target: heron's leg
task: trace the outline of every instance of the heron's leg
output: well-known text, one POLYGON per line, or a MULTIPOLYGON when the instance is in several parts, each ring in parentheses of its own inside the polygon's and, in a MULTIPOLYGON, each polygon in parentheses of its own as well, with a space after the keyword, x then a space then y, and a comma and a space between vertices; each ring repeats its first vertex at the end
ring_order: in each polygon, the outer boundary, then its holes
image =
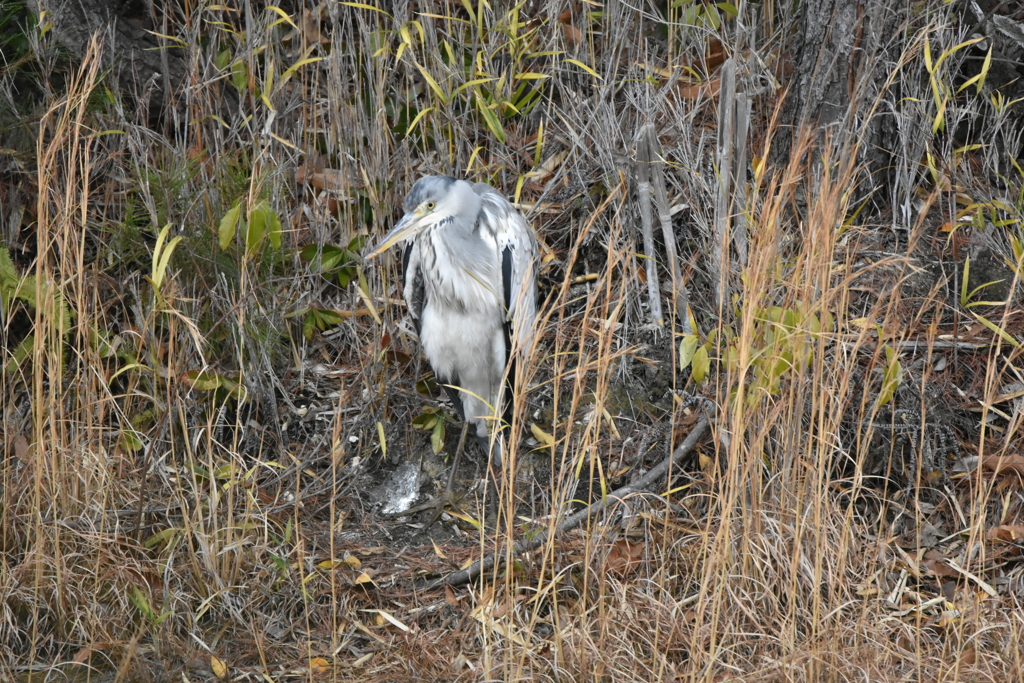
POLYGON ((462 453, 464 449, 470 423, 464 421, 460 437, 444 491, 440 496, 425 503, 400 513, 403 516, 431 510, 435 511, 424 528, 428 528, 436 522, 446 507, 458 510, 458 504, 464 494, 456 496, 453 491, 454 483, 462 453))
POLYGON ((445 493, 448 494, 452 491, 459 463, 464 449, 469 427, 469 422, 464 420, 458 444, 445 489, 445 493))

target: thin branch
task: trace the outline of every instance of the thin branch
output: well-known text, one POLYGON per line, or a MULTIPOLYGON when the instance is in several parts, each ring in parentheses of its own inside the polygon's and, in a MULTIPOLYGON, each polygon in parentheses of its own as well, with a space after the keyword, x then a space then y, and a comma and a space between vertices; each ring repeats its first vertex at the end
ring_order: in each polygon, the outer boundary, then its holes
MULTIPOLYGON (((707 414, 703 413, 690 433, 671 455, 641 478, 635 482, 610 493, 602 499, 565 519, 554 529, 554 535, 561 534, 580 526, 600 514, 611 505, 636 494, 650 492, 656 483, 666 476, 671 468, 679 466, 682 460, 696 445, 708 430, 709 422, 707 414)), ((483 572, 493 569, 501 559, 495 554, 490 554, 467 568, 427 582, 421 586, 421 590, 430 590, 444 585, 453 586, 465 584, 477 578, 483 572)), ((529 541, 517 541, 512 548, 515 556, 535 549, 548 542, 549 531, 543 531, 529 541)))

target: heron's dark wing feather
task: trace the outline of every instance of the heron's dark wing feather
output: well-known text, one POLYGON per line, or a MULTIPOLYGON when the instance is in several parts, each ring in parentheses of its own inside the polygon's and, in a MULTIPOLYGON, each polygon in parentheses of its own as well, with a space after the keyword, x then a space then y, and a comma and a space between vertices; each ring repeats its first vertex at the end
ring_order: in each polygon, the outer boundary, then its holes
MULTIPOLYGON (((511 393, 511 388, 515 385, 516 371, 516 354, 512 354, 512 319, 509 315, 502 326, 508 366, 508 381, 505 386, 505 396, 502 402, 504 409, 503 419, 507 422, 511 422, 513 405, 511 393)), ((514 266, 514 255, 513 250, 509 245, 501 250, 502 258, 502 280, 503 302, 506 311, 511 309, 513 288, 512 281, 514 266)))
POLYGON ((422 273, 419 243, 413 239, 405 248, 403 254, 403 273, 404 295, 418 335, 420 333, 422 314, 425 305, 427 296, 422 273))
POLYGON ((505 310, 509 310, 511 306, 513 258, 513 252, 510 246, 505 246, 502 250, 502 280, 503 302, 505 310))
POLYGON ((525 352, 531 345, 536 315, 536 290, 538 247, 532 229, 516 208, 501 195, 488 186, 483 186, 490 191, 478 191, 482 198, 482 215, 500 254, 503 292, 501 300, 506 309, 508 318, 512 323, 512 337, 520 352, 525 352))
POLYGON ((465 408, 458 390, 452 387, 459 386, 457 379, 447 379, 443 380, 440 380, 443 384, 446 393, 458 412, 461 420, 466 421, 465 408))

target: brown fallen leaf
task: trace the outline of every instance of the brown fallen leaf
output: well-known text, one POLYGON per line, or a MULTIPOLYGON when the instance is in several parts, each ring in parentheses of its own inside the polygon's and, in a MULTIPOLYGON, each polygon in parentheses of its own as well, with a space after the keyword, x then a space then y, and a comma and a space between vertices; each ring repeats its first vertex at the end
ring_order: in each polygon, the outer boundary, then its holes
POLYGON ((19 434, 13 438, 13 445, 15 457, 22 461, 27 460, 30 454, 30 446, 26 437, 19 434))
POLYGON ((1024 538, 1024 525, 1002 525, 988 529, 986 535, 986 539, 1003 541, 1009 543, 1021 542, 1024 538))
POLYGON ((89 660, 92 654, 97 651, 110 649, 110 644, 105 642, 96 642, 82 648, 76 653, 72 659, 72 662, 76 664, 86 664, 89 660))
POLYGON ((958 577, 959 573, 952 569, 945 561, 949 558, 935 549, 929 549, 925 554, 921 565, 936 576, 949 578, 950 577, 958 577))
POLYGON ((720 91, 721 83, 719 77, 712 80, 696 84, 679 84, 679 94, 681 98, 688 100, 695 100, 716 97, 720 91))
POLYGON ((303 10, 301 27, 303 37, 306 43, 310 45, 318 43, 325 45, 330 44, 330 38, 322 34, 320 30, 320 20, 324 7, 323 5, 315 9, 307 9, 303 10))
POLYGON ((982 457, 981 464, 982 468, 988 470, 996 472, 1003 472, 1012 471, 1024 477, 1024 456, 1018 455, 1006 455, 1002 456, 990 455, 986 455, 982 457))
POLYGON ((324 164, 323 158, 318 154, 309 154, 303 163, 298 166, 295 171, 295 182, 300 185, 305 184, 310 177, 323 172, 324 164))
POLYGON ((607 561, 607 566, 610 571, 619 575, 623 575, 630 571, 634 571, 639 567, 645 548, 643 544, 635 543, 625 539, 620 539, 614 543, 608 554, 607 561))
POLYGON ((583 42, 583 33, 577 28, 570 24, 561 24, 566 44, 571 47, 574 47, 583 42))

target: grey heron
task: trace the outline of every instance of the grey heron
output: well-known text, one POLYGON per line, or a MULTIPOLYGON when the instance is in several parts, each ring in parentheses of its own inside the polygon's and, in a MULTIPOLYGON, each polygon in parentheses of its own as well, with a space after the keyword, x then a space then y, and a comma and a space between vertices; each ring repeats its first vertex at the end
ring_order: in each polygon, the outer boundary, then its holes
POLYGON ((408 512, 436 508, 431 525, 446 505, 454 506, 453 484, 469 427, 473 426, 474 435, 496 469, 502 466, 502 435, 491 438, 491 431, 500 431, 501 420, 511 420, 511 392, 516 364, 531 348, 536 317, 537 241, 527 221, 505 197, 488 185, 439 176, 419 178, 404 201, 404 218, 366 255, 369 260, 404 242, 404 295, 424 353, 438 382, 444 387, 463 420, 463 427, 444 493, 438 500, 408 512))

